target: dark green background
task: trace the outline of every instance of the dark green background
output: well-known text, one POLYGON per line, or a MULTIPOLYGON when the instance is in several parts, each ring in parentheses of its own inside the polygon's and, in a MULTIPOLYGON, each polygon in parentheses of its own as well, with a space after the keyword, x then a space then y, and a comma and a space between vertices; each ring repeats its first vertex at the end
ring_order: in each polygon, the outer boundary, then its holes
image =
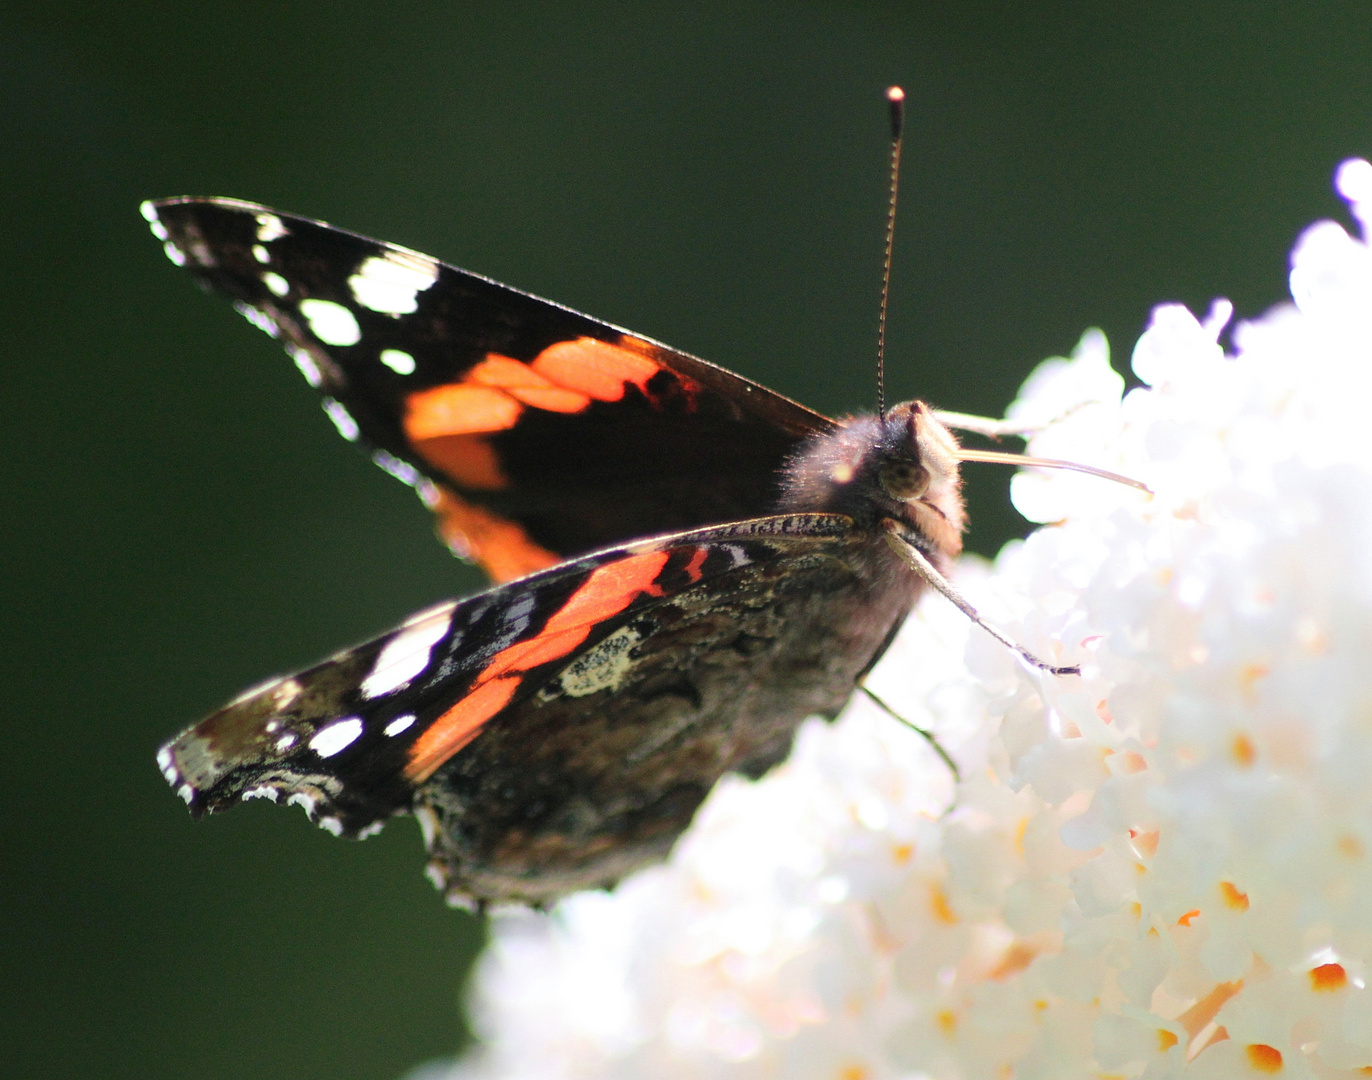
MULTIPOLYGON (((0 1074, 19 1077, 388 1078, 460 1044, 459 991, 480 930, 473 918, 446 910, 422 876, 418 831, 406 821, 362 845, 344 844, 265 804, 194 825, 152 763, 157 743, 243 686, 382 629, 411 611, 476 583, 434 543, 416 499, 339 440, 285 356, 220 302, 202 298, 164 258, 136 213, 143 197, 197 192, 255 199, 418 248, 681 346, 832 412, 869 406, 884 183, 884 84, 903 82, 912 107, 892 309, 891 392, 969 411, 999 412, 1034 361, 1070 349, 1085 326, 1103 324, 1123 361, 1153 302, 1179 298, 1199 309, 1222 292, 1250 315, 1283 296, 1288 245, 1310 219, 1340 212, 1328 180, 1341 157, 1372 151, 1372 15, 1366 3, 993 4, 659 3, 274 3, 27 6, 0 16, 0 300, 3 304, 3 690, 0 1074)), ((1002 471, 982 469, 973 489, 974 549, 992 552, 1013 530, 1002 471)))

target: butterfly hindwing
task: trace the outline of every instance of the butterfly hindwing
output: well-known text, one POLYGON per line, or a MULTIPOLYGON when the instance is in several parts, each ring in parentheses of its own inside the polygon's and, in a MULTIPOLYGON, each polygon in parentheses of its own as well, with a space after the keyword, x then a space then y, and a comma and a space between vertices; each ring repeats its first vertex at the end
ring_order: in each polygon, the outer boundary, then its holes
MULTIPOLYGON (((757 773, 783 755, 798 715, 835 709, 851 690, 852 672, 824 657, 798 657, 792 636, 815 629, 813 613, 790 609, 852 585, 852 521, 836 515, 789 515, 649 540, 573 560, 528 578, 420 612, 394 631, 305 670, 253 689, 169 743, 158 757, 165 774, 197 814, 258 796, 303 805, 311 817, 338 834, 364 836, 396 813, 415 811, 443 827, 427 831, 442 873, 472 892, 473 866, 508 877, 528 852, 500 854, 513 836, 536 837, 546 863, 549 845, 595 854, 597 846, 568 835, 567 806, 579 801, 601 808, 583 828, 646 833, 621 845, 621 858, 639 862, 674 837, 719 774, 732 768, 757 773), (779 659, 789 669, 786 681, 759 676, 779 659), (616 800, 633 811, 615 817, 616 800)), ((575 878, 575 866, 543 867, 550 883, 553 869, 575 878)), ((511 892, 509 881, 487 890, 494 896, 511 892)), ((847 618, 836 606, 826 604, 831 621, 847 618)))
POLYGON ((181 198, 146 204, 145 214, 170 255, 212 291, 225 295, 255 324, 282 340, 342 432, 367 444, 379 465, 417 487, 439 516, 440 530, 453 548, 482 562, 497 580, 508 580, 578 554, 638 537, 759 516, 775 504, 777 470, 803 437, 832 428, 832 421, 735 374, 567 309, 411 251, 236 199, 181 198))

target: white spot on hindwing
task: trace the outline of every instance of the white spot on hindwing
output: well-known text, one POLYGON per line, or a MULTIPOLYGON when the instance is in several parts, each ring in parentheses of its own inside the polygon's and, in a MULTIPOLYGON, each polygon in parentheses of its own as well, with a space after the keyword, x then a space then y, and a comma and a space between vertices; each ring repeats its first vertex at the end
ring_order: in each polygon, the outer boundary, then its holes
POLYGON ((270 785, 261 785, 244 791, 241 797, 242 801, 264 798, 274 803, 279 800, 280 792, 278 788, 270 785))
POLYGON ((413 616, 382 648, 370 672, 360 685, 362 697, 369 700, 394 691, 405 685, 429 665, 431 649, 449 630, 454 604, 448 603, 413 616))
POLYGON ((279 737, 275 745, 277 751, 283 753, 291 749, 297 741, 297 736, 293 733, 288 732, 279 737))
POLYGON ((379 358, 381 363, 400 375, 411 375, 416 369, 416 362, 413 356, 407 352, 397 349, 386 349, 381 351, 379 358))
MULTIPOLYGON (((435 838, 439 835, 442 828, 442 824, 436 812, 428 805, 421 803, 414 807, 413 814, 421 829, 422 837, 425 849, 432 852, 435 838)), ((443 888, 442 883, 438 887, 443 888)))
POLYGON ((311 332, 323 343, 338 347, 346 347, 356 344, 361 338, 361 330, 356 318, 348 308, 332 301, 310 298, 300 301, 299 310, 309 324, 311 332))
POLYGON ((634 661, 630 654, 633 647, 643 639, 643 634, 631 625, 626 625, 577 658, 558 675, 557 684, 563 693, 571 697, 581 697, 604 689, 615 690, 632 669, 634 661))
POLYGON ((727 543, 719 545, 719 549, 724 551, 730 556, 731 562, 731 569, 735 569, 744 565, 748 565, 751 561, 746 551, 741 545, 727 543))
POLYGON ((359 428, 355 420, 344 405, 332 398, 325 398, 322 404, 324 410, 337 429, 340 435, 348 441, 355 441, 359 435, 359 428))
POLYGON ((266 247, 261 244, 254 244, 251 249, 253 256, 258 263, 266 264, 270 262, 270 256, 266 247))
POLYGON ((157 756, 157 764, 168 784, 177 785, 180 779, 180 775, 175 765, 170 746, 165 746, 159 749, 157 756))
POLYGON ((386 736, 391 737, 397 736, 410 728, 414 723, 416 719, 415 714, 404 714, 393 719, 385 725, 383 732, 386 736))
POLYGON ((431 287, 437 280, 440 268, 435 261, 419 254, 401 250, 389 249, 378 255, 370 256, 362 261, 353 275, 349 277, 348 284, 357 303, 379 313, 395 315, 410 314, 417 310, 419 294, 431 287))
POLYGON ((348 747, 363 733, 363 721, 358 717, 349 717, 333 723, 321 729, 310 739, 309 748, 323 758, 335 755, 348 747))
POLYGON ((286 296, 290 289, 289 284, 283 276, 271 271, 264 271, 261 276, 263 282, 272 293, 279 298, 286 296))
POLYGON ((263 243, 268 243, 281 237, 287 235, 288 231, 279 217, 274 214, 264 212, 256 215, 256 220, 258 224, 257 239, 263 243))
POLYGON ((290 806, 297 805, 303 808, 308 816, 313 818, 316 806, 316 801, 313 796, 300 792, 295 792, 288 797, 285 805, 290 806))

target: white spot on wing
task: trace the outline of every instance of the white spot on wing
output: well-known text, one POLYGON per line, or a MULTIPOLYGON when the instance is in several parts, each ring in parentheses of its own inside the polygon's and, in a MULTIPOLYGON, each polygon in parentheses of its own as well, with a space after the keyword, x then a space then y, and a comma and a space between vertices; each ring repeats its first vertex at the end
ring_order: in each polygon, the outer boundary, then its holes
POLYGON ((265 271, 261 276, 263 282, 276 297, 283 297, 289 292, 290 286, 284 277, 272 271, 265 271))
POLYGON ((321 405, 344 439, 352 441, 357 440, 359 433, 358 425, 345 406, 331 398, 326 398, 321 405))
POLYGON ((384 827, 384 821, 378 820, 366 826, 358 831, 356 839, 360 840, 368 838, 381 832, 384 827))
POLYGON ((279 217, 270 213, 261 213, 255 216, 258 223, 257 238, 260 242, 267 243, 286 235, 288 231, 279 217))
POLYGON ((316 806, 316 800, 311 796, 301 792, 296 792, 288 797, 286 804, 288 806, 296 805, 301 806, 308 815, 313 817, 316 806))
POLYGON ((402 375, 410 375, 416 370, 416 362, 413 356, 407 352, 397 349, 386 349, 381 351, 379 358, 382 363, 396 373, 402 375))
POLYGON ((165 746, 160 748, 157 754, 157 761, 159 768, 165 772, 173 766, 173 758, 169 747, 165 746))
POLYGON ((273 338, 278 338, 280 331, 274 320, 264 312, 240 301, 234 303, 234 307, 247 321, 273 338))
POLYGON ((372 457, 375 464, 382 469, 405 484, 413 486, 419 482, 421 476, 415 468, 386 451, 378 450, 373 453, 372 457))
POLYGON ((357 717, 350 717, 335 722, 319 730, 309 741, 309 748, 323 758, 335 755, 348 747, 360 736, 363 730, 363 721, 357 717))
POLYGON ((448 632, 453 605, 449 603, 415 616, 404 625, 381 650, 370 673, 361 683, 360 690, 364 699, 371 699, 394 691, 407 683, 428 666, 432 647, 448 632))
POLYGON ((318 823, 319 827, 337 837, 342 835, 343 827, 341 820, 338 817, 322 817, 318 823))
POLYGON ((251 249, 253 256, 259 263, 266 264, 270 262, 270 256, 266 247, 261 244, 254 244, 251 249))
POLYGON ((163 247, 164 252, 169 260, 179 267, 184 266, 187 260, 186 254, 172 242, 168 240, 163 247))
POLYGON ((150 230, 154 237, 160 241, 168 241, 170 233, 162 222, 154 218, 150 224, 150 230))
MULTIPOLYGON (((421 804, 414 808, 413 814, 419 825, 426 850, 432 851, 433 843, 441 828, 441 824, 435 811, 429 805, 421 804)), ((437 884, 439 888, 443 888, 444 884, 441 879, 437 884)), ((427 871, 434 868, 431 863, 427 871)))
POLYGON ((177 795, 183 799, 189 805, 192 801, 195 794, 194 788, 188 783, 183 783, 177 791, 177 795))
POLYGON ((284 752, 289 750, 297 741, 297 736, 293 733, 288 732, 282 735, 276 742, 276 748, 278 752, 284 752))
POLYGON ((720 544, 720 549, 728 553, 731 559, 731 568, 737 568, 741 566, 748 565, 751 561, 743 547, 738 544, 720 544))
POLYGON ((312 333, 321 341, 331 346, 344 347, 356 344, 361 339, 361 331, 355 315, 342 305, 331 301, 310 298, 300 301, 299 310, 308 322, 312 333))
POLYGON ((139 211, 141 216, 149 223, 158 222, 159 220, 156 208, 150 200, 145 200, 140 204, 139 211))
POLYGON ((307 351, 294 345, 287 345, 287 352, 310 386, 316 388, 321 385, 323 378, 317 364, 307 351))
POLYGON ((241 797, 242 801, 246 801, 254 799, 267 799, 274 803, 278 801, 280 792, 277 788, 269 785, 262 785, 244 791, 241 797))
POLYGON ((398 315, 412 313, 417 310, 419 294, 431 287, 438 278, 439 265, 431 259, 412 252, 390 249, 379 255, 365 258, 347 282, 357 303, 379 313, 398 315))
POLYGON ((398 735, 411 727, 417 718, 412 714, 406 714, 395 718, 388 723, 383 730, 386 736, 391 737, 398 735))

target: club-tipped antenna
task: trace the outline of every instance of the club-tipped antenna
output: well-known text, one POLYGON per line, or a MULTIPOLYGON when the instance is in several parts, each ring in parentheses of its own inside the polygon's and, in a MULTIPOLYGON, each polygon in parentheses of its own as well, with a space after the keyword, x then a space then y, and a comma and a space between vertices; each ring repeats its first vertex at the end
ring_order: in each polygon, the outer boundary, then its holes
POLYGON ((905 93, 898 85, 887 88, 886 95, 890 107, 891 145, 889 198, 885 238, 882 287, 879 314, 877 354, 877 412, 880 419, 885 419, 884 364, 887 315, 892 258, 903 128, 904 103, 905 93))
POLYGON ((1019 466, 1058 469, 1078 472, 1130 486, 1151 496, 1153 492, 1143 483, 1128 477, 1102 469, 1079 463, 1055 459, 1042 458, 1010 452, 959 448, 957 454, 958 461, 1006 464, 1019 466))

